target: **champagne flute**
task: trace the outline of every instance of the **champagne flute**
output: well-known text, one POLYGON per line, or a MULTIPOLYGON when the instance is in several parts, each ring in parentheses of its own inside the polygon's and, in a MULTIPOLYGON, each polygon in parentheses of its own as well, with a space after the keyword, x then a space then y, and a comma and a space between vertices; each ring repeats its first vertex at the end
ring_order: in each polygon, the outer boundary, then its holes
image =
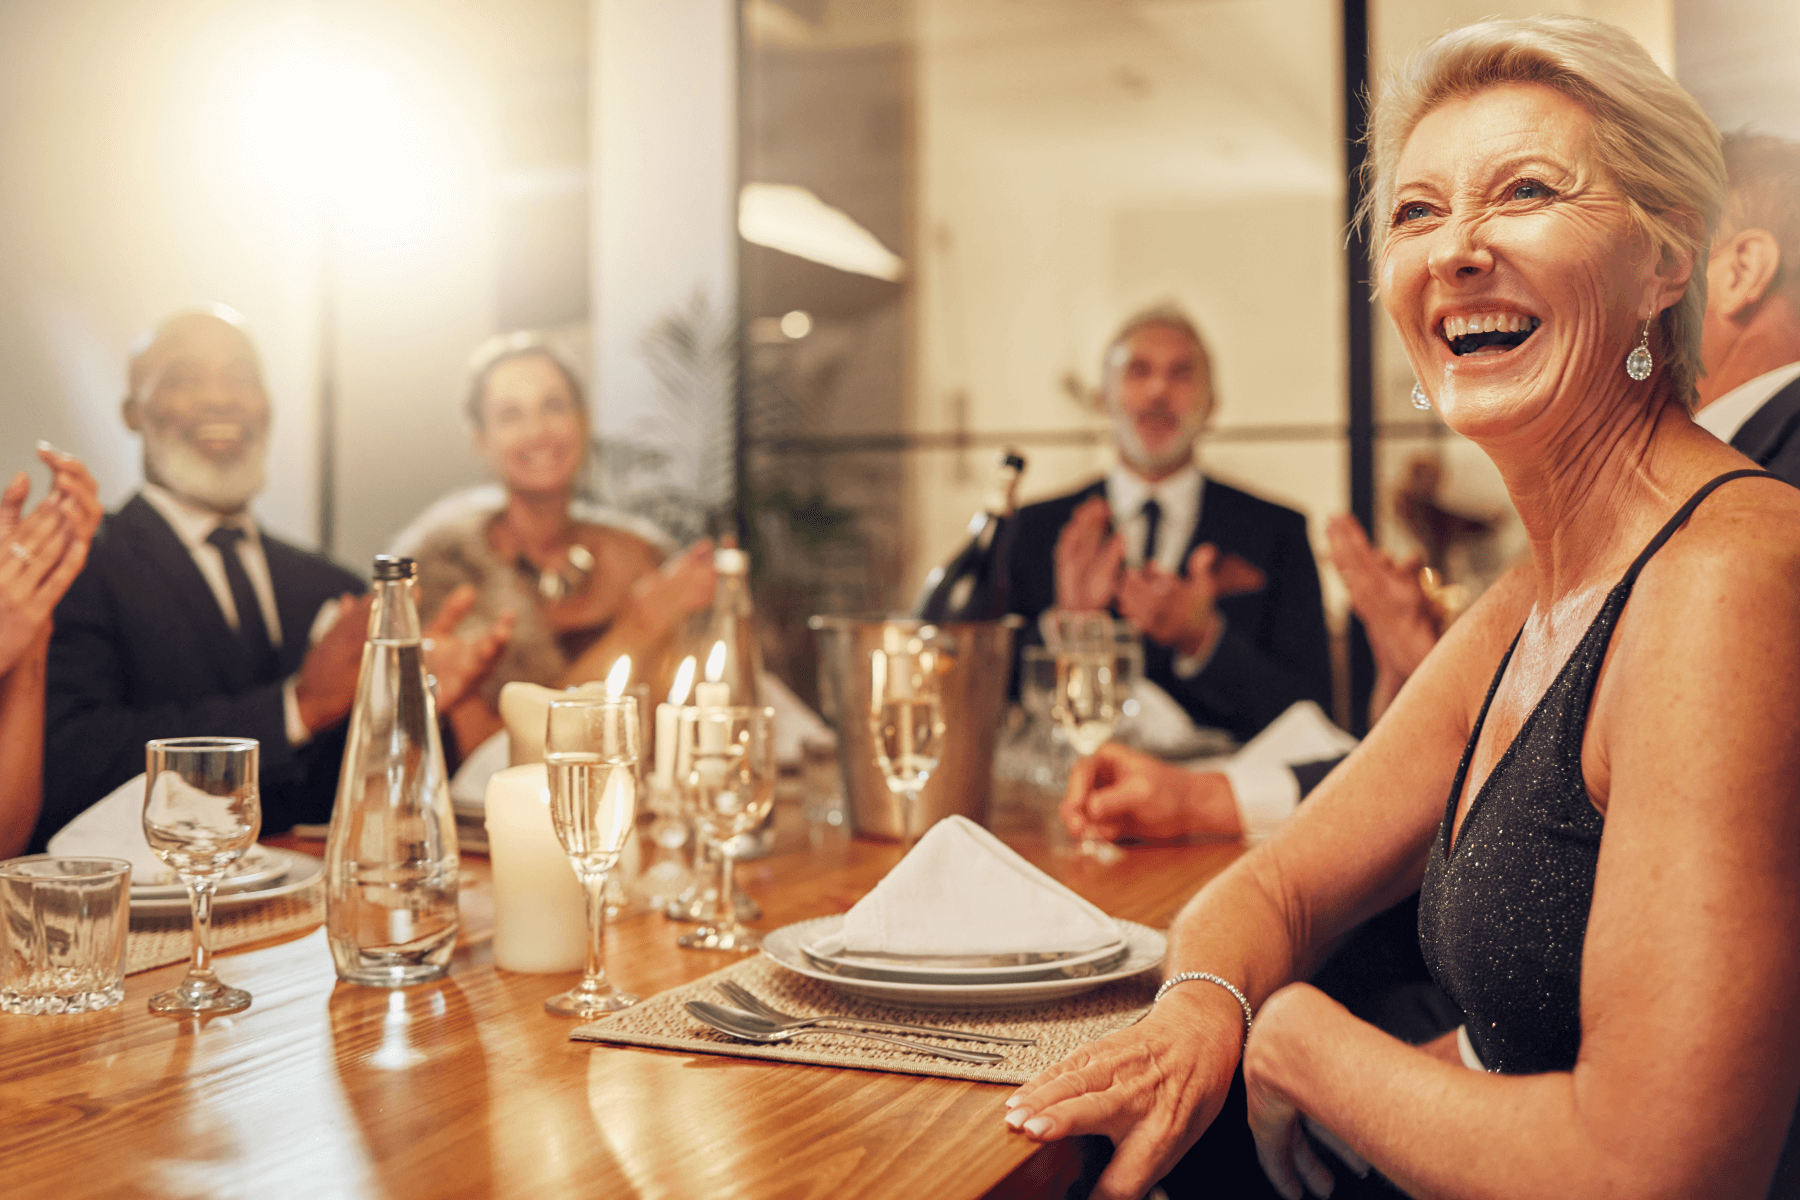
POLYGON ((150 740, 146 746, 146 796, 142 825, 150 848, 179 875, 188 890, 192 912, 193 948, 187 976, 174 988, 152 996, 147 1003, 150 1013, 179 1016, 235 1013, 248 1007, 252 998, 249 992, 221 984, 213 970, 210 942, 211 911, 217 888, 227 869, 253 845, 260 829, 259 742, 246 738, 196 737, 150 740))
MULTIPOLYGON (((1109 614, 1099 612, 1058 612, 1052 617, 1051 632, 1057 643, 1056 682, 1051 711, 1079 756, 1091 756, 1112 737, 1119 719, 1120 689, 1118 675, 1119 654, 1116 632, 1109 614)), ((1083 836, 1079 852, 1104 862, 1117 861, 1119 850, 1091 836, 1083 836)))
POLYGON ((892 626, 885 629, 882 648, 871 651, 870 727, 877 763, 891 792, 903 798, 903 844, 910 850, 921 833, 917 812, 919 794, 940 762, 944 730, 939 680, 939 651, 930 626, 915 632, 892 626))
POLYGON ((636 697, 628 696, 576 696, 552 701, 548 710, 545 745, 552 823, 586 894, 589 937, 583 978, 575 988, 545 1000, 545 1010, 555 1015, 590 1019, 635 1005, 640 997, 617 990, 607 979, 604 964, 607 881, 635 824, 641 728, 636 697))
POLYGON ((697 706, 681 710, 677 752, 677 773, 685 806, 699 838, 713 847, 721 862, 714 916, 700 927, 678 939, 678 945, 687 949, 754 950, 762 945, 760 935, 740 923, 733 902, 737 839, 756 830, 772 812, 777 775, 774 742, 774 709, 765 707, 697 706))

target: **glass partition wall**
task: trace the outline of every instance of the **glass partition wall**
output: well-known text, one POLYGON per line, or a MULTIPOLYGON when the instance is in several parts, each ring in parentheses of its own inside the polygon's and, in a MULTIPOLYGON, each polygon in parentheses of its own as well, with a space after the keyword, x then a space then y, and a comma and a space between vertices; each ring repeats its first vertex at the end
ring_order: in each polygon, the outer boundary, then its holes
POLYGON ((1113 459, 1099 388, 1101 352, 1119 322, 1149 304, 1178 303, 1209 339, 1218 408, 1201 450, 1205 470, 1224 481, 1305 512, 1322 550, 1324 517, 1346 508, 1344 176, 1338 5, 1328 0, 911 0, 907 3, 753 0, 743 6, 741 280, 747 340, 742 411, 744 490, 765 609, 782 629, 772 653, 796 685, 811 682, 803 618, 810 612, 903 608, 927 570, 955 549, 1002 446, 1017 446, 1029 461, 1020 494, 1027 502, 1067 492, 1099 476, 1113 459))

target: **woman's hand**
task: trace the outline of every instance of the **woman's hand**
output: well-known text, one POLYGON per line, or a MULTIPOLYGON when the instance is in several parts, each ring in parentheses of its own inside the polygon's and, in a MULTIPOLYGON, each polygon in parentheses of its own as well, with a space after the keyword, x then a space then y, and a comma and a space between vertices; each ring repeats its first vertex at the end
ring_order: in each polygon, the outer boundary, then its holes
POLYGON ((423 630, 426 666, 438 686, 437 703, 440 711, 448 711, 470 696, 485 677, 510 637, 515 621, 515 613, 503 612, 478 634, 460 636, 456 631, 477 603, 478 593, 474 585, 464 583, 451 592, 430 624, 423 630))
POLYGON ((713 546, 710 539, 703 539, 678 556, 637 580, 631 588, 632 623, 650 632, 653 639, 669 632, 688 616, 704 609, 712 602, 717 587, 717 573, 713 566, 713 546))
POLYGON ((43 642, 55 607, 85 564, 89 544, 102 514, 94 481, 79 461, 41 445, 38 454, 52 472, 52 488, 46 497, 29 515, 21 516, 29 491, 29 479, 21 472, 0 495, 0 615, 0 676, 9 672, 33 646, 43 642))
POLYGON ((1192 984, 1171 991, 1140 1023, 1083 1047, 1021 1087, 1008 1101, 1007 1125, 1040 1142, 1087 1134, 1110 1137, 1116 1152, 1092 1195, 1109 1200, 1127 1200, 1144 1195, 1196 1141, 1222 1108, 1237 1061, 1243 1026, 1240 1008, 1222 988, 1215 998, 1192 984))
POLYGON ((1334 1185, 1333 1175, 1309 1145, 1302 1124, 1359 1175, 1368 1172, 1368 1164, 1330 1131, 1306 1118, 1296 1107, 1282 1083, 1285 1058, 1294 1053, 1329 1053, 1328 1046, 1306 1045, 1309 1035, 1316 1034, 1320 1018, 1330 1016, 1317 1011, 1321 1003, 1341 1017, 1343 1010, 1310 985, 1294 983, 1270 996, 1258 1016, 1245 1051, 1244 1070, 1249 1124, 1256 1143, 1259 1161, 1272 1186, 1288 1200, 1301 1200, 1306 1193, 1322 1198, 1330 1195, 1334 1185))

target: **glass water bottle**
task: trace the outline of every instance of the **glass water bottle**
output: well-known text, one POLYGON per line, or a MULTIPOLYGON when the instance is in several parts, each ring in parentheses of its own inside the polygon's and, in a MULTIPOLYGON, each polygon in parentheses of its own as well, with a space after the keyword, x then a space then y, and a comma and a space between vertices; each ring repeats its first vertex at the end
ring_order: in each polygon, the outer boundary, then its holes
POLYGON ((375 558, 373 584, 375 596, 327 846, 327 924, 329 944, 339 978, 368 986, 399 987, 436 980, 447 974, 458 931, 458 847, 434 702, 428 683, 414 594, 415 561, 383 555, 375 558))

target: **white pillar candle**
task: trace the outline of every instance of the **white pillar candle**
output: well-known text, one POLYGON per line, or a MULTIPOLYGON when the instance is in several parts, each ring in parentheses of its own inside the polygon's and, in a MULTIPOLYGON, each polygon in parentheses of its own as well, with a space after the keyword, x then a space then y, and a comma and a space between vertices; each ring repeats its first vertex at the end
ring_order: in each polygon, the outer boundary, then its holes
POLYGON ((546 766, 538 763, 507 768, 492 775, 486 793, 486 820, 492 876, 494 912, 493 952, 495 964, 502 969, 530 973, 558 973, 584 968, 587 933, 584 892, 551 822, 546 766))
POLYGON ((666 702, 658 705, 656 712, 654 756, 654 779, 657 785, 663 788, 672 786, 674 778, 677 729, 681 705, 666 702))

